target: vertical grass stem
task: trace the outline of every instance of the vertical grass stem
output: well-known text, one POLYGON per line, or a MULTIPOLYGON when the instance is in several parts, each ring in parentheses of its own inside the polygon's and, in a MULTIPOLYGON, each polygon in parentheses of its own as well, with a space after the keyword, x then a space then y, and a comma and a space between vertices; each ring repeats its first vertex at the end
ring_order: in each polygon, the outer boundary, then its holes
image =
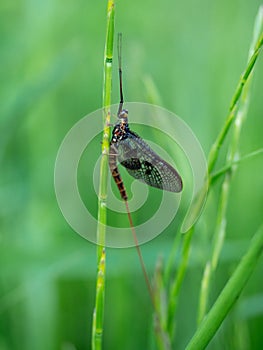
MULTIPOLYGON (((263 35, 262 32, 257 41, 246 68, 239 81, 238 85, 231 102, 228 115, 224 125, 216 140, 211 149, 208 159, 208 171, 210 175, 218 157, 219 151, 233 122, 235 118, 237 108, 243 89, 246 84, 249 77, 253 70, 256 61, 260 52, 260 50, 263 44, 263 35)), ((262 10, 260 7, 260 13, 262 10)), ((254 39, 253 42, 254 44, 254 39)))
POLYGON ((107 19, 106 38, 104 56, 104 70, 103 93, 103 120, 104 126, 102 142, 102 155, 100 167, 100 181, 99 186, 98 209, 97 242, 97 272, 96 295, 95 306, 93 314, 92 337, 92 350, 102 350, 102 345, 103 326, 104 308, 105 282, 105 264, 106 260, 105 239, 106 235, 107 213, 106 201, 107 195, 108 165, 109 140, 110 136, 110 110, 111 100, 112 78, 112 64, 113 52, 114 30, 114 1, 108 0, 107 11, 107 19))
POLYGON ((228 313, 238 298, 248 280, 255 268, 263 250, 263 225, 262 225, 252 239, 247 252, 242 259, 213 306, 202 322, 191 340, 185 350, 197 350, 205 349, 228 313))
MULTIPOLYGON (((232 137, 229 147, 226 162, 226 164, 233 163, 238 157, 238 151, 241 129, 247 113, 249 101, 249 94, 251 82, 253 75, 253 71, 252 69, 256 61, 263 40, 262 31, 263 18, 262 13, 262 6, 259 10, 255 23, 253 36, 249 52, 248 63, 244 73, 239 83, 235 93, 230 107, 230 111, 235 119, 232 137)), ((219 200, 219 206, 212 249, 210 258, 206 266, 201 287, 199 304, 198 323, 202 320, 205 315, 207 308, 209 293, 209 289, 213 272, 216 270, 218 263, 219 257, 221 253, 226 233, 226 214, 231 180, 233 172, 236 166, 232 166, 225 175, 219 200), (209 275, 207 273, 209 267, 209 275)), ((214 163, 210 163, 210 171, 214 163)))

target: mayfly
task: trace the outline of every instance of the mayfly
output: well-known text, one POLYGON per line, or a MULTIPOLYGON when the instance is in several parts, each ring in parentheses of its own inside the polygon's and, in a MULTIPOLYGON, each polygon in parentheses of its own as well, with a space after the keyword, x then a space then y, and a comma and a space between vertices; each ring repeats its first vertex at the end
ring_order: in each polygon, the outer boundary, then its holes
POLYGON ((118 54, 120 101, 118 111, 118 120, 112 132, 112 136, 110 144, 109 165, 112 175, 118 187, 121 197, 126 202, 128 198, 127 193, 117 166, 117 161, 126 168, 129 174, 135 178, 153 187, 172 192, 181 192, 183 185, 181 177, 175 169, 152 150, 148 144, 134 132, 129 129, 128 118, 128 109, 123 109, 124 97, 123 99, 122 78, 121 52, 122 34, 118 33, 118 54))

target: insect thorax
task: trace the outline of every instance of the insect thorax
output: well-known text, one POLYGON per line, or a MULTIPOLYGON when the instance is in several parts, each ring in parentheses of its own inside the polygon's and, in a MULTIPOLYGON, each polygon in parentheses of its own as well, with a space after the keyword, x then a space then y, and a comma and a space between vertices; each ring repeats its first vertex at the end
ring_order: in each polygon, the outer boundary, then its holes
POLYGON ((116 124, 112 132, 112 137, 111 142, 114 143, 124 140, 128 137, 129 129, 127 114, 128 113, 123 113, 124 111, 126 112, 126 110, 125 110, 121 112, 119 118, 120 119, 119 123, 116 124))

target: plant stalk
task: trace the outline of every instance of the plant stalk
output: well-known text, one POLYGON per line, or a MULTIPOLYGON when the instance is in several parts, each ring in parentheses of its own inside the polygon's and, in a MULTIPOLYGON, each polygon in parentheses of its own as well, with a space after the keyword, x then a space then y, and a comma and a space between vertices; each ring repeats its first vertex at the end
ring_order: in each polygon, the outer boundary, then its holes
POLYGON ((208 173, 211 174, 219 154, 220 149, 235 118, 237 108, 243 89, 246 84, 248 79, 252 72, 255 64, 260 52, 260 50, 263 44, 263 34, 262 32, 256 43, 253 53, 252 53, 246 68, 243 74, 242 74, 235 92, 230 105, 229 113, 227 117, 224 125, 216 140, 211 149, 208 159, 208 173))
MULTIPOLYGON (((232 139, 229 146, 226 160, 226 164, 233 163, 238 157, 238 151, 242 126, 246 117, 249 103, 249 95, 252 76, 253 78, 253 67, 259 52, 259 48, 263 41, 262 30, 263 21, 262 12, 262 8, 260 8, 255 21, 253 37, 249 51, 248 60, 248 64, 241 80, 234 95, 230 108, 230 113, 235 112, 234 115, 235 118, 232 139)), ((227 222, 226 215, 231 181, 233 172, 237 166, 233 166, 225 175, 220 195, 217 219, 216 224, 211 255, 204 272, 200 295, 198 318, 198 324, 203 318, 207 309, 207 308, 211 279, 214 271, 216 270, 224 242, 226 233, 226 224, 227 222)))
POLYGON ((240 295, 248 280, 255 268, 263 250, 263 225, 262 225, 252 239, 247 252, 243 257, 236 269, 211 309, 202 322, 186 348, 186 350, 198 350, 205 349, 228 313, 240 295))
POLYGON ((100 167, 100 177, 98 203, 98 214, 97 237, 97 274, 96 293, 95 306, 93 314, 92 337, 92 350, 101 350, 102 348, 103 325, 104 311, 105 283, 105 265, 106 259, 105 240, 106 236, 107 214, 106 200, 107 196, 108 168, 108 158, 110 134, 110 109, 111 101, 112 79, 112 63, 113 53, 114 31, 114 19, 115 15, 114 6, 114 1, 108 0, 107 11, 107 17, 106 38, 104 56, 104 70, 103 93, 103 124, 104 126, 102 142, 102 155, 100 167))

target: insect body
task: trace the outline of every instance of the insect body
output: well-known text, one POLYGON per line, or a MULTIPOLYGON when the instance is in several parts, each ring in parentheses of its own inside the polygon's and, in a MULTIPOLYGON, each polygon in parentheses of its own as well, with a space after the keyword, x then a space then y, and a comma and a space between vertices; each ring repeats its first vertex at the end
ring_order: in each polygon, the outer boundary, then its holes
POLYGON ((148 144, 135 133, 129 129, 127 114, 128 116, 128 110, 122 110, 119 116, 120 120, 115 126, 112 133, 110 148, 109 164, 112 175, 119 189, 121 195, 124 200, 127 200, 127 194, 120 175, 117 165, 117 161, 126 168, 130 175, 139 180, 144 182, 150 186, 173 192, 180 192, 182 189, 182 179, 176 170, 153 151, 148 144))
POLYGON ((126 109, 122 109, 123 103, 122 81, 121 60, 120 48, 121 46, 121 34, 118 38, 119 66, 120 88, 120 94, 121 98, 118 113, 118 121, 113 130, 110 145, 109 164, 112 175, 119 189, 121 196, 125 201, 128 199, 126 191, 118 169, 117 162, 118 162, 125 167, 130 175, 139 180, 153 187, 173 192, 181 192, 183 186, 181 177, 175 169, 154 152, 146 142, 135 133, 129 129, 128 120, 128 112, 126 109))

